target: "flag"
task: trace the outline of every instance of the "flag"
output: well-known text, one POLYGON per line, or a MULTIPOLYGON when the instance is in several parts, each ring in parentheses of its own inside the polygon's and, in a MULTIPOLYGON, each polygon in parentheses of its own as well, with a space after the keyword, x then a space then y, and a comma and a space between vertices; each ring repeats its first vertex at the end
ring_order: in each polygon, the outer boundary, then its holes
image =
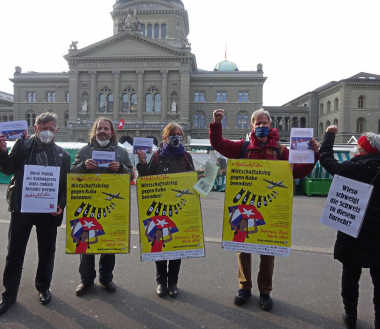
POLYGON ((155 232, 159 229, 163 230, 163 235, 165 236, 169 235, 169 231, 172 234, 178 232, 178 229, 175 223, 167 216, 154 216, 143 221, 147 233, 150 237, 154 238, 155 232))
POLYGON ((125 120, 124 119, 120 119, 118 126, 119 131, 121 128, 122 130, 125 124, 125 120))
POLYGON ((265 224, 264 218, 255 206, 248 205, 242 204, 243 205, 233 206, 228 208, 229 211, 230 221, 232 225, 238 225, 242 219, 248 220, 248 227, 252 227, 254 222, 253 219, 256 219, 256 226, 263 225, 265 224))
POLYGON ((95 218, 81 217, 83 218, 75 219, 70 221, 70 225, 72 230, 72 235, 78 240, 79 240, 84 230, 89 232, 89 237, 95 237, 100 235, 104 235, 105 233, 101 224, 99 224, 97 220, 95 218))

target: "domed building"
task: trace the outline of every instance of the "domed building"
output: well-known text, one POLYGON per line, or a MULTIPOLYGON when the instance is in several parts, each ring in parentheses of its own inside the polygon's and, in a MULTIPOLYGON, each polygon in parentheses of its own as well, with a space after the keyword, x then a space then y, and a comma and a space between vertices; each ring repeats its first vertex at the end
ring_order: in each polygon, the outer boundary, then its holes
POLYGON ((188 14, 182 0, 119 0, 114 3, 112 13, 113 35, 86 47, 80 48, 76 42, 72 43, 65 57, 69 67, 68 73, 40 73, 32 72, 24 73, 18 66, 13 77, 15 95, 15 120, 26 119, 31 127, 36 114, 45 111, 53 111, 59 115, 60 133, 57 140, 87 141, 89 128, 97 117, 105 116, 113 120, 116 126, 123 119, 126 124, 117 131, 118 135, 140 136, 154 136, 160 139, 162 129, 169 121, 176 121, 184 127, 185 133, 193 138, 208 138, 208 125, 212 117, 213 110, 221 107, 225 109, 224 134, 230 138, 239 138, 248 132, 251 112, 263 106, 263 85, 265 81, 261 64, 257 64, 257 70, 247 71, 240 71, 237 65, 227 60, 220 62, 210 71, 198 68, 195 55, 191 51, 191 45, 188 39, 190 28, 188 14))

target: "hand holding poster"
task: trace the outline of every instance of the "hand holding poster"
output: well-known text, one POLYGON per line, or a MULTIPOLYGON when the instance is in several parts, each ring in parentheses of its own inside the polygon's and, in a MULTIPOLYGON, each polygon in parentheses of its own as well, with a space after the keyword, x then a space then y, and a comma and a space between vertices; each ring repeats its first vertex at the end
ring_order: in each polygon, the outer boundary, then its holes
POLYGON ((313 137, 313 128, 292 128, 291 131, 290 142, 289 163, 314 163, 314 150, 310 147, 309 143, 313 137))
POLYGON ((108 168, 111 162, 115 161, 115 152, 105 151, 93 151, 92 154, 92 159, 95 160, 98 166, 99 167, 103 167, 108 168))
POLYGON ((373 190, 373 186, 368 184, 337 175, 335 174, 329 191, 325 207, 322 214, 321 223, 354 237, 357 238, 360 232, 364 216, 373 190))
POLYGON ((24 165, 24 171, 21 206, 21 212, 26 213, 53 213, 57 211, 58 195, 60 175, 60 167, 50 166, 24 165))
POLYGON ((203 236, 202 219, 199 195, 194 191, 193 187, 197 179, 197 175, 194 171, 184 173, 148 176, 139 177, 137 183, 138 209, 139 215, 140 243, 141 257, 142 261, 153 261, 186 258, 200 257, 204 256, 204 243, 203 236))
POLYGON ((130 177, 126 174, 69 174, 68 178, 66 220, 66 253, 73 254, 102 254, 129 253, 130 225, 130 177))
POLYGON ((227 167, 227 180, 225 198, 222 247, 227 250, 266 255, 278 255, 285 256, 289 254, 291 248, 293 184, 292 174, 289 163, 285 161, 255 160, 233 160, 229 159, 227 167))

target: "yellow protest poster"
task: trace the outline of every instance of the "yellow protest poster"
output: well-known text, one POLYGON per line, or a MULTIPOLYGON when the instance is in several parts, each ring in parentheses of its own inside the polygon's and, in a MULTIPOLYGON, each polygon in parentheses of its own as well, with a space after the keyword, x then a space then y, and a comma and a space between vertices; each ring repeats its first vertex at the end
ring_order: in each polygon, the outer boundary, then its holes
POLYGON ((184 173, 168 174, 139 177, 137 181, 137 193, 139 221, 141 257, 142 261, 153 261, 186 258, 193 258, 205 256, 201 208, 199 195, 193 188, 197 180, 197 174, 194 172, 186 172, 184 173))
POLYGON ((266 255, 278 255, 285 256, 289 254, 291 246, 293 185, 293 179, 290 164, 286 161, 260 160, 240 160, 228 159, 225 199, 222 247, 227 250, 266 255))
POLYGON ((66 253, 71 254, 86 254, 129 253, 130 239, 130 176, 127 174, 69 174, 67 180, 66 236, 66 253))

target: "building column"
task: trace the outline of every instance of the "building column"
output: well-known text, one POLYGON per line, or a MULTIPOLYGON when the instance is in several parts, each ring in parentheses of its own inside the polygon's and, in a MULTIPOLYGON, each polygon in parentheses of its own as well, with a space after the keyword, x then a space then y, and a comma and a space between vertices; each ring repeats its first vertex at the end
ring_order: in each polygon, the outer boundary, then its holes
POLYGON ((142 122, 143 120, 144 104, 144 71, 142 70, 138 70, 137 72, 136 70, 137 76, 137 95, 138 99, 137 112, 137 118, 139 122, 142 122))
POLYGON ((95 121, 97 110, 97 106, 96 108, 97 102, 97 89, 96 82, 97 76, 96 71, 91 71, 90 73, 89 71, 90 77, 90 101, 89 99, 90 105, 90 109, 89 118, 91 121, 95 121))
POLYGON ((79 105, 78 104, 79 100, 78 93, 78 88, 79 82, 78 84, 79 76, 79 72, 77 71, 70 71, 69 84, 69 95, 70 99, 69 106, 69 121, 72 122, 76 121, 76 120, 78 116, 78 109, 79 105))
POLYGON ((114 71, 113 74, 113 93, 114 97, 113 112, 113 121, 118 122, 120 118, 119 119, 120 107, 120 71, 114 71))
POLYGON ((181 70, 180 73, 180 114, 181 122, 188 123, 189 123, 190 109, 190 75, 189 71, 185 70, 181 70))
POLYGON ((168 70, 163 70, 160 72, 161 74, 162 81, 161 86, 161 95, 162 99, 161 110, 161 123, 162 123, 166 122, 167 118, 167 112, 169 111, 168 100, 168 70))

